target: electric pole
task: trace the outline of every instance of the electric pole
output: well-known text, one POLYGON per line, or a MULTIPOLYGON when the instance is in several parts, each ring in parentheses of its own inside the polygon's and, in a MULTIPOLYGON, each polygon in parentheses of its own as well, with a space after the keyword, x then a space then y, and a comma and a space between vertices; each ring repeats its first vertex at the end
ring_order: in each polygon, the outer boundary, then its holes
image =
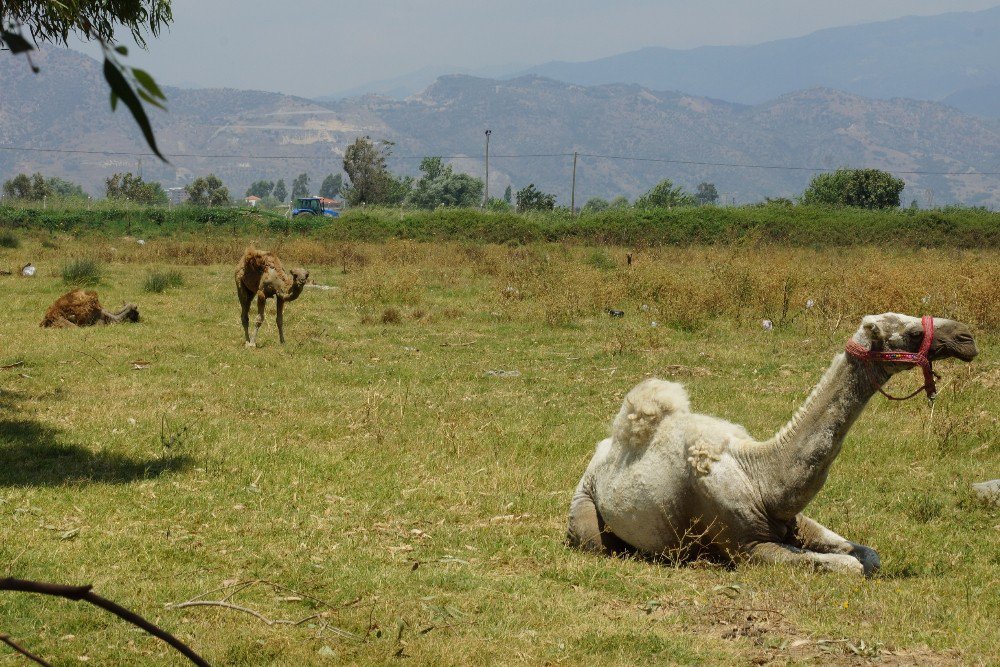
POLYGON ((575 217, 576 213, 575 200, 576 174, 578 156, 578 152, 574 151, 573 158, 572 184, 571 189, 571 217, 575 217))
POLYGON ((485 194, 483 206, 485 209, 489 202, 489 142, 491 134, 491 129, 486 129, 485 134, 485 194))

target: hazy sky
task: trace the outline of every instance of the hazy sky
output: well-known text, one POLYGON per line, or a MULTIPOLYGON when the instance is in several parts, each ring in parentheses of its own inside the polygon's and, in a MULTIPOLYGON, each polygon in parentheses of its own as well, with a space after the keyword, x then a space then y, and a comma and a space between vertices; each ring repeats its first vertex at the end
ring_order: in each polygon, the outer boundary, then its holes
POLYGON ((161 83, 271 90, 313 97, 432 66, 483 68, 511 64, 535 65, 552 60, 588 60, 648 46, 688 48, 706 45, 750 44, 804 34, 824 28, 902 17, 984 9, 998 5, 998 0, 673 0, 364 0, 352 2, 313 0, 173 0, 175 21, 170 31, 149 44, 149 53, 133 53, 128 62, 148 68, 161 83))

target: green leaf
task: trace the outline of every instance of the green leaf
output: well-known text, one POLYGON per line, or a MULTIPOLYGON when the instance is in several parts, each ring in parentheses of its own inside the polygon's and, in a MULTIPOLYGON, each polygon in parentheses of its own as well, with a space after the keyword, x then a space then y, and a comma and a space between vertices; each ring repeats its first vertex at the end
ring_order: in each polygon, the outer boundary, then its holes
POLYGON ((147 102, 163 110, 166 110, 165 106, 158 100, 153 97, 143 89, 139 88, 137 91, 140 97, 147 102))
POLYGON ((115 111, 116 109, 119 98, 114 91, 110 91, 110 104, 112 111, 115 111))
POLYGON ((123 45, 118 45, 120 46, 116 46, 114 50, 118 53, 124 56, 128 56, 128 51, 126 47, 123 45))
POLYGON ((163 100, 167 99, 152 77, 144 70, 137 68, 133 68, 132 73, 141 86, 152 96, 163 100))
POLYGON ((5 43, 13 54, 23 53, 35 49, 21 34, 0 29, 0 40, 5 43))
POLYGON ((103 70, 106 79, 113 93, 118 96, 128 108, 135 121, 139 126, 151 150, 164 162, 168 162, 158 148, 151 125, 141 101, 129 84, 117 65, 105 57, 103 70))

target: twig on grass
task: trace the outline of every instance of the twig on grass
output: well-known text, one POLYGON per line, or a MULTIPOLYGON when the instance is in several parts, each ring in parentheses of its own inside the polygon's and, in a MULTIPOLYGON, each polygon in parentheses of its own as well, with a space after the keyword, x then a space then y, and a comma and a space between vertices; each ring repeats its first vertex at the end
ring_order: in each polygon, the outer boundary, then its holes
POLYGON ((0 370, 6 370, 22 366, 26 363, 22 360, 6 365, 0 366, 0 370))
POLYGON ((196 600, 168 606, 167 609, 179 609, 197 606, 213 606, 225 608, 243 612, 253 616, 270 626, 277 624, 293 624, 293 621, 283 620, 273 620, 252 609, 220 600, 196 600))
POLYGON ((0 641, 7 645, 15 651, 36 663, 45 667, 51 667, 51 664, 22 647, 12 640, 9 635, 0 632, 0 641))
POLYGON ((209 663, 202 658, 189 647, 169 633, 146 620, 137 614, 115 603, 92 592, 92 585, 74 586, 25 580, 9 577, 0 579, 0 590, 26 592, 61 597, 74 601, 82 600, 101 608, 138 627, 167 643, 185 656, 193 663, 202 667, 208 667, 209 663))
POLYGON ((72 348, 72 350, 80 354, 82 354, 92 359, 97 362, 101 366, 106 368, 107 366, 96 357, 86 352, 72 348))

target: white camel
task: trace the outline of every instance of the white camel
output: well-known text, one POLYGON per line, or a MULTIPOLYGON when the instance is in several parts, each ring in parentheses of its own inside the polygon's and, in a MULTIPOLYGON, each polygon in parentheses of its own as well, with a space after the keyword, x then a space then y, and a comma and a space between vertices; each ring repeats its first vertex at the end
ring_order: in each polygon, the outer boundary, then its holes
POLYGON ((799 564, 825 570, 849 571, 870 576, 881 566, 878 555, 872 548, 851 542, 801 513, 822 487, 848 430, 870 399, 893 374, 917 364, 923 368, 928 397, 934 393, 930 361, 950 357, 971 361, 978 351, 969 326, 952 320, 889 314, 864 317, 860 327, 791 420, 768 441, 756 442, 743 427, 712 416, 690 413, 688 397, 681 385, 656 379, 645 380, 629 392, 612 426, 611 437, 601 441, 574 494, 569 513, 568 544, 581 549, 606 554, 634 553, 650 558, 679 557, 707 554, 734 562, 745 559, 758 562, 799 564))

